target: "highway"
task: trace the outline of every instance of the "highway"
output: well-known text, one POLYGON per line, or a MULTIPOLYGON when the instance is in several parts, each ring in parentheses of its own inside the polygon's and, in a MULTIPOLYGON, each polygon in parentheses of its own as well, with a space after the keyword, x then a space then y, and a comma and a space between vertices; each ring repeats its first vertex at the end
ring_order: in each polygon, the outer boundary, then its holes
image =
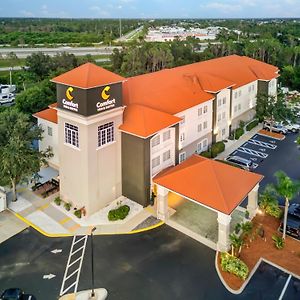
POLYGON ((15 53, 18 58, 25 58, 29 56, 34 53, 42 52, 50 56, 54 56, 60 53, 66 52, 67 53, 73 54, 76 56, 83 56, 88 54, 93 55, 111 55, 113 51, 114 48, 122 49, 122 47, 118 46, 102 46, 98 47, 68 47, 46 48, 41 48, 43 47, 35 48, 0 48, 0 55, 3 57, 12 52, 15 53))

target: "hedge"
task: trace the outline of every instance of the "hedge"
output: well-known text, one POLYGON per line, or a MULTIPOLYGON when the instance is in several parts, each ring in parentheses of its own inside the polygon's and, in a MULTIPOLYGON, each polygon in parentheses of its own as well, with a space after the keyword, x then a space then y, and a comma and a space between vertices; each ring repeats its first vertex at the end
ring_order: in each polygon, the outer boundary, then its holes
POLYGON ((211 151, 205 151, 200 154, 200 155, 207 158, 211 158, 211 151))
POLYGON ((246 130, 249 131, 255 127, 259 124, 259 121, 258 120, 255 120, 251 121, 248 125, 247 123, 246 130))
POLYGON ((238 140, 244 133, 244 129, 242 128, 237 128, 235 131, 235 139, 238 140))
POLYGON ((244 280, 248 277, 249 271, 248 267, 247 266, 243 261, 238 258, 227 253, 221 253, 221 266, 222 270, 230 273, 235 275, 240 278, 244 280))
POLYGON ((218 142, 212 145, 211 148, 212 156, 213 158, 217 156, 217 155, 225 150, 225 146, 224 142, 220 141, 221 142, 218 142))
POLYGON ((130 207, 127 205, 123 205, 115 209, 110 210, 108 213, 108 218, 110 221, 114 221, 121 220, 125 219, 128 214, 130 210, 130 207))

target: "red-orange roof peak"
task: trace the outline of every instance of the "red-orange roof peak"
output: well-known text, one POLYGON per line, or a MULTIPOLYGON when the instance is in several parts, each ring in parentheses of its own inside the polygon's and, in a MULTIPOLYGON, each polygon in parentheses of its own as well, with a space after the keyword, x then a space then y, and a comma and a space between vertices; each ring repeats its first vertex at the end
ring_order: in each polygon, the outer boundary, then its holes
POLYGON ((123 81, 124 77, 109 71, 92 63, 88 62, 56 77, 51 80, 53 82, 62 84, 69 85, 85 89, 91 88, 107 84, 123 81))

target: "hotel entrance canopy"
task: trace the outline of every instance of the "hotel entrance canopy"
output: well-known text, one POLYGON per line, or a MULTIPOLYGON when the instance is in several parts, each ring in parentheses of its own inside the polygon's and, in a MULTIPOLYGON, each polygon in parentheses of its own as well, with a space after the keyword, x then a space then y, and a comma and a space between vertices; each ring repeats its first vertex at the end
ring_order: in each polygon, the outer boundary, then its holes
POLYGON ((225 214, 230 215, 235 209, 248 195, 263 178, 262 175, 246 171, 221 162, 202 157, 195 154, 190 158, 178 165, 161 172, 153 179, 154 183, 197 203, 211 209, 225 214))

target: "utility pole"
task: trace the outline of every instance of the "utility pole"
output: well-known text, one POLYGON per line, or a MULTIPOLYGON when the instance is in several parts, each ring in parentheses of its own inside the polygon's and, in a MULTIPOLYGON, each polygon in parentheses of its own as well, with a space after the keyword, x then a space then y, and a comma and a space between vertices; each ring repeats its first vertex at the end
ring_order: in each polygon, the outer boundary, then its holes
POLYGON ((90 299, 95 299, 96 295, 95 297, 94 282, 94 259, 93 242, 93 233, 96 229, 96 227, 94 227, 93 229, 92 227, 91 234, 91 262, 92 284, 92 289, 90 299))
POLYGON ((10 87, 12 84, 12 68, 11 66, 9 70, 10 82, 10 87))
POLYGON ((120 39, 122 35, 122 30, 121 17, 119 20, 119 29, 120 39))

